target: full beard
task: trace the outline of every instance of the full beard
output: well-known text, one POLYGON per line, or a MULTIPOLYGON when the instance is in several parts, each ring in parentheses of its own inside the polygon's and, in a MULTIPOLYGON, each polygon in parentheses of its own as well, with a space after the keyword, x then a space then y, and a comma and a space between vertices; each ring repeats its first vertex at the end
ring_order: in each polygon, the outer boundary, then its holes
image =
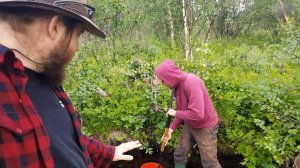
POLYGON ((57 86, 63 85, 62 84, 65 78, 66 69, 69 62, 71 61, 74 54, 75 53, 68 53, 67 50, 69 43, 66 47, 66 45, 62 45, 55 48, 50 54, 50 58, 51 58, 47 63, 43 65, 43 73, 45 76, 48 82, 57 86))

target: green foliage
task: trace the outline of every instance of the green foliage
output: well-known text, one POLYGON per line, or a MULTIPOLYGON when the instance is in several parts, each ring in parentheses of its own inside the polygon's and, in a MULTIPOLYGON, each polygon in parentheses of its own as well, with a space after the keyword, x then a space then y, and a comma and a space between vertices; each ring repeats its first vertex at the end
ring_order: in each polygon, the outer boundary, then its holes
MULTIPOLYGON (((84 118, 84 131, 91 135, 98 133, 105 137, 113 130, 125 130, 133 139, 138 139, 144 143, 143 149, 150 155, 153 151, 153 142, 159 142, 164 130, 165 118, 163 111, 167 107, 170 91, 162 87, 155 88, 151 84, 154 67, 167 58, 173 58, 183 70, 197 74, 204 80, 220 117, 225 123, 225 129, 220 136, 220 140, 230 144, 236 151, 244 156, 243 164, 249 167, 274 167, 283 165, 285 161, 291 159, 295 153, 299 151, 300 134, 299 130, 300 124, 299 88, 300 84, 299 62, 289 59, 282 61, 282 56, 290 57, 279 49, 280 45, 276 46, 258 41, 251 40, 247 42, 248 36, 235 40, 225 39, 221 41, 214 41, 210 44, 202 47, 199 51, 194 53, 195 60, 192 62, 180 59, 181 55, 176 49, 172 50, 165 48, 153 50, 153 46, 158 46, 157 42, 145 47, 133 45, 126 47, 131 50, 133 46, 141 50, 138 55, 129 52, 124 57, 114 61, 112 57, 104 57, 100 51, 95 51, 95 47, 90 43, 86 43, 83 50, 76 57, 69 69, 69 78, 66 87, 74 103, 84 118), (106 97, 98 93, 100 89, 106 92, 106 97)), ((177 131, 169 145, 174 146, 178 138, 177 131)), ((299 50, 295 50, 295 54, 299 54, 299 50)))
POLYGON ((219 56, 213 66, 209 69, 207 73, 202 75, 205 80, 220 116, 225 120, 226 130, 225 140, 229 140, 238 153, 242 153, 245 159, 242 163, 248 167, 275 167, 284 164, 285 161, 291 159, 298 150, 296 147, 300 139, 300 134, 299 130, 300 126, 299 91, 293 90, 300 87, 299 80, 300 76, 298 72, 299 68, 298 64, 282 62, 282 59, 273 59, 280 52, 273 47, 265 47, 261 49, 255 46, 251 46, 242 44, 229 44, 226 42, 216 46, 222 46, 224 56, 219 56), (235 46, 235 48, 230 47, 235 46))
MULTIPOLYGON (((169 1, 174 21, 174 27, 177 47, 171 47, 167 37, 168 33, 166 11, 166 1, 128 1, 116 0, 99 2, 92 0, 98 11, 95 19, 109 35, 107 41, 102 41, 86 35, 83 40, 82 50, 77 54, 68 70, 68 79, 65 86, 74 104, 83 117, 83 131, 90 135, 101 135, 100 139, 107 143, 112 143, 109 139, 111 132, 118 130, 128 133, 116 137, 117 141, 125 141, 128 137, 142 141, 145 153, 152 154, 164 131, 166 117, 164 111, 168 105, 170 90, 163 87, 155 87, 151 84, 154 68, 162 61, 168 58, 174 59, 184 71, 193 73, 201 77, 205 82, 220 118, 224 123, 219 136, 220 143, 228 145, 245 158, 242 164, 248 167, 282 167, 286 161, 292 160, 293 156, 300 151, 300 58, 299 5, 298 1, 291 0, 284 2, 293 6, 292 12, 288 15, 289 23, 284 22, 277 14, 277 2, 265 0, 261 1, 244 1, 245 10, 239 10, 239 1, 227 1, 223 4, 207 1, 189 1, 189 13, 191 25, 191 36, 193 44, 193 53, 194 61, 183 60, 182 42, 181 38, 182 22, 180 1, 169 1), (209 21, 216 16, 217 22, 212 31, 222 40, 212 38, 208 44, 202 44, 201 36, 205 34, 208 29, 209 21)), ((169 145, 174 148, 180 131, 175 131, 169 145)))
MULTIPOLYGON (((92 51, 90 47, 85 46, 85 50, 77 54, 81 57, 76 57, 69 70, 69 78, 66 87, 78 111, 80 111, 84 120, 84 129, 87 134, 92 135, 99 133, 104 137, 108 135, 111 130, 123 130, 128 133, 135 139, 138 139, 144 143, 144 147, 149 146, 148 141, 159 141, 164 129, 165 118, 161 106, 166 106, 162 99, 168 99, 169 94, 168 90, 159 90, 153 87, 151 83, 153 75, 154 64, 135 58, 129 61, 120 60, 120 62, 113 62, 110 57, 102 58, 100 62, 96 60, 101 56, 91 57, 92 53, 87 51, 92 51), (99 90, 106 91, 107 96, 99 94, 99 90), (154 99, 154 94, 157 94, 157 99, 154 99)), ((146 152, 151 153, 152 147, 145 148, 146 152)))

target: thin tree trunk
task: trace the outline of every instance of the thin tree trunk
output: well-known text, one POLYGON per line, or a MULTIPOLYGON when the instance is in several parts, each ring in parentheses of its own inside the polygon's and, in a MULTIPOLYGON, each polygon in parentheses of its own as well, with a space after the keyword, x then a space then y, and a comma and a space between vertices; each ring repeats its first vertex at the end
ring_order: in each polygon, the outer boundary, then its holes
POLYGON ((189 41, 190 43, 189 35, 189 31, 187 18, 186 11, 186 5, 185 0, 182 0, 182 12, 183 16, 184 28, 184 36, 185 40, 184 38, 185 44, 184 49, 185 55, 185 59, 188 59, 190 55, 190 46, 189 41))
POLYGON ((286 22, 287 23, 288 23, 288 19, 284 6, 282 1, 280 0, 278 0, 279 6, 280 4, 280 8, 281 10, 283 15, 286 22))
POLYGON ((225 9, 225 4, 227 0, 216 0, 216 3, 218 11, 217 17, 215 22, 216 26, 216 37, 218 38, 222 37, 225 33, 226 32, 226 28, 225 21, 227 17, 227 13, 225 9))
POLYGON ((208 30, 203 41, 204 44, 207 44, 211 33, 213 29, 214 23, 215 25, 215 21, 217 17, 216 15, 215 17, 211 18, 210 21, 209 29, 208 30))
POLYGON ((170 35, 171 47, 173 48, 175 45, 174 30, 174 24, 171 8, 170 6, 171 0, 169 0, 167 3, 167 16, 169 25, 170 35))
MULTIPOLYGON (((190 60, 193 61, 193 54, 192 47, 188 47, 191 48, 189 50, 190 60)), ((190 39, 190 41, 191 41, 191 40, 190 39)))

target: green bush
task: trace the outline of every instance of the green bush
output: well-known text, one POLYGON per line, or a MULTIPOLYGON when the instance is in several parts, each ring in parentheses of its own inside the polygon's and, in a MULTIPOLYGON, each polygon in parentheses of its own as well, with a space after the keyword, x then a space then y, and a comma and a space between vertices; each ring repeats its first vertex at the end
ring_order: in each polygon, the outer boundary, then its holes
MULTIPOLYGON (((153 41, 148 45, 128 44, 117 56, 108 53, 109 49, 99 49, 90 42, 85 43, 84 48, 75 58, 68 70, 68 79, 65 86, 73 102, 84 119, 84 132, 90 135, 99 134, 103 137, 108 137, 112 130, 121 130, 127 133, 131 138, 138 139, 144 143, 145 153, 152 153, 153 146, 150 142, 159 142, 164 130, 165 119, 164 110, 168 104, 170 90, 162 87, 155 88, 151 84, 154 69, 163 59, 172 58, 185 71, 197 74, 204 80, 220 117, 224 121, 225 127, 221 129, 220 142, 228 144, 238 153, 244 156, 243 164, 249 167, 280 167, 286 161, 292 159, 295 154, 300 151, 300 109, 299 90, 300 86, 299 59, 282 59, 289 56, 277 49, 288 45, 284 43, 275 45, 258 41, 250 37, 241 37, 234 40, 226 39, 213 41, 208 45, 202 45, 200 49, 194 52, 194 61, 192 62, 183 59, 181 50, 175 48, 171 49, 160 42, 153 41)), ((169 145, 174 146, 178 138, 178 130, 169 145)), ((119 136, 120 141, 127 138, 123 136, 119 136)))

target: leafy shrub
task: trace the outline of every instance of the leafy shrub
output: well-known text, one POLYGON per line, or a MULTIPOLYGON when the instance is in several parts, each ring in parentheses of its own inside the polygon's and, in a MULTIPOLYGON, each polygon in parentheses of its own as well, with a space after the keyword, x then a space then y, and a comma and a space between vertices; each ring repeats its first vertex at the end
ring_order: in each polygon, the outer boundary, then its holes
MULTIPOLYGON (((221 143, 230 144, 236 151, 244 156, 243 164, 249 167, 279 167, 286 161, 292 159, 295 154, 300 151, 300 110, 299 89, 300 83, 299 62, 289 59, 282 59, 288 56, 277 48, 283 45, 266 43, 250 37, 242 37, 235 40, 227 39, 212 41, 210 45, 202 46, 200 50, 194 52, 194 61, 192 62, 182 59, 182 53, 176 48, 170 49, 163 44, 154 41, 150 44, 141 46, 136 44, 128 45, 122 53, 126 54, 115 59, 111 54, 106 55, 105 49, 98 49, 90 43, 86 43, 83 50, 79 53, 69 68, 66 86, 72 100, 84 118, 84 131, 91 135, 98 133, 105 137, 113 130, 122 130, 128 133, 133 139, 138 139, 144 143, 145 153, 151 153, 153 148, 150 142, 159 141, 164 130, 165 116, 163 112, 167 105, 170 93, 168 89, 160 87, 156 88, 151 85, 154 69, 163 59, 172 58, 185 71, 197 74, 204 80, 220 117, 225 122, 225 128, 222 128, 220 136, 221 143), (243 39, 252 39, 247 42, 243 39)), ((170 144, 173 147, 178 138, 178 130, 174 135, 170 144)), ((295 51, 295 55, 299 55, 299 51, 295 51)))

